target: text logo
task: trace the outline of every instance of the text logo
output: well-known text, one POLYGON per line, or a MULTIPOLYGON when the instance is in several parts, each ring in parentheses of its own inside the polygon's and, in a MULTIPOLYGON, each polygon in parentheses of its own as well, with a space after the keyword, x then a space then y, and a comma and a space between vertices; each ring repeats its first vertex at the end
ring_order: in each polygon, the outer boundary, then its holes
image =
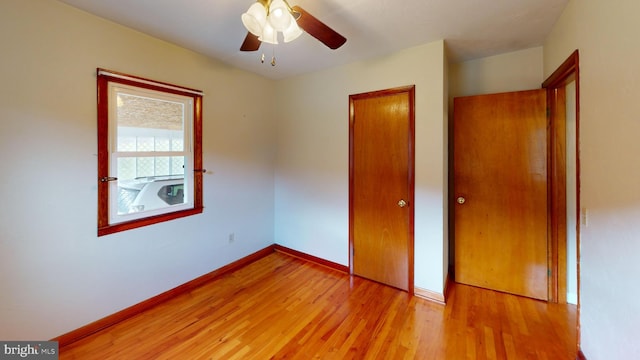
POLYGON ((58 360, 58 343, 54 341, 0 341, 0 360, 22 359, 37 360, 58 360))

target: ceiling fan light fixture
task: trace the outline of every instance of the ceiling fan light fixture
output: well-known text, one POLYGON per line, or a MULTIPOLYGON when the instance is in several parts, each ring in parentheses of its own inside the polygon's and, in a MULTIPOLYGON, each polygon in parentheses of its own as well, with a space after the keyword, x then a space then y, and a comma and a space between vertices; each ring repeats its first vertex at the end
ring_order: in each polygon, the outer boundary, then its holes
POLYGON ((265 7, 261 4, 257 2, 250 6, 246 13, 242 14, 241 18, 242 22, 246 29, 254 35, 259 37, 262 36, 263 29, 267 23, 267 12, 265 7))
POLYGON ((296 21, 291 21, 291 22, 288 28, 283 31, 284 41, 286 43, 294 40, 300 36, 303 32, 303 31, 298 25, 296 21))
POLYGON ((269 6, 268 16, 267 20, 274 29, 281 32, 285 31, 290 25, 291 21, 295 21, 290 13, 288 5, 282 0, 273 0, 269 6))
POLYGON ((262 42, 277 44, 281 32, 285 43, 293 41, 305 32, 318 40, 331 49, 335 50, 345 44, 346 38, 298 6, 291 7, 286 0, 256 0, 242 16, 242 21, 248 32, 241 46, 239 51, 258 51, 262 42))
POLYGON ((262 34, 260 35, 258 39, 263 42, 273 44, 278 44, 277 35, 277 31, 267 22, 264 26, 262 30, 262 34))

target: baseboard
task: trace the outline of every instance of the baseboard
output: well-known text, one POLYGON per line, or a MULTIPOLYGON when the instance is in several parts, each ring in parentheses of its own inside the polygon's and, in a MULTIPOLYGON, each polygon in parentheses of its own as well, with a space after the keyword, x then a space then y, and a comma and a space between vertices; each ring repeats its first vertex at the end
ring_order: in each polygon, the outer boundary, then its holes
POLYGON ((52 341, 58 341, 60 349, 61 348, 129 318, 179 295, 193 290, 209 282, 226 274, 234 271, 271 254, 275 251, 275 244, 265 248, 236 261, 181 285, 144 301, 77 329, 52 339, 52 341))
POLYGON ((414 295, 423 299, 443 305, 447 304, 446 303, 446 299, 448 298, 448 294, 451 287, 451 279, 449 275, 445 279, 444 289, 442 294, 429 290, 417 287, 415 287, 414 291, 414 295))
POLYGON ((414 287, 414 295, 423 299, 443 305, 445 305, 445 298, 444 294, 441 294, 430 290, 424 289, 418 287, 414 287))
POLYGON ((349 267, 317 257, 295 250, 276 244, 273 246, 275 251, 280 252, 287 255, 305 260, 311 262, 345 273, 349 273, 349 267))
POLYGON ((583 350, 579 350, 577 356, 577 360, 587 360, 586 357, 582 351, 583 350))
POLYGON ((446 277, 445 279, 445 283, 443 292, 444 298, 444 299, 445 304, 447 300, 449 295, 449 292, 451 288, 452 279, 449 272, 446 277))

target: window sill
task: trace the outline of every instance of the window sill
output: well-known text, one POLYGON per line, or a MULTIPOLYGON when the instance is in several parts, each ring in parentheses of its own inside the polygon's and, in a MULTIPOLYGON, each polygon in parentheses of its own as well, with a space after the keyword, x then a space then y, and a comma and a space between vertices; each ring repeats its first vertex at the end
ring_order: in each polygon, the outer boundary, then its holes
POLYGON ((178 211, 154 216, 120 223, 105 226, 98 228, 98 237, 137 228, 168 221, 193 215, 199 214, 203 212, 203 207, 202 207, 178 211))

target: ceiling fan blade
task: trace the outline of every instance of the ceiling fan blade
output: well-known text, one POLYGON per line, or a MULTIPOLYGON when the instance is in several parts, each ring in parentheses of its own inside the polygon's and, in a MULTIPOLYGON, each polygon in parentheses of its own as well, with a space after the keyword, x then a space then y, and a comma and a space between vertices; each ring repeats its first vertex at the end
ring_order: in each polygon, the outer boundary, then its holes
POLYGON ((258 38, 258 37, 249 32, 248 32, 240 48, 241 51, 256 51, 260 48, 261 42, 258 38))
POLYGON ((330 48, 335 50, 341 46, 346 42, 346 38, 335 31, 297 5, 292 7, 293 11, 299 13, 300 15, 297 21, 298 26, 306 32, 320 41, 330 48))

